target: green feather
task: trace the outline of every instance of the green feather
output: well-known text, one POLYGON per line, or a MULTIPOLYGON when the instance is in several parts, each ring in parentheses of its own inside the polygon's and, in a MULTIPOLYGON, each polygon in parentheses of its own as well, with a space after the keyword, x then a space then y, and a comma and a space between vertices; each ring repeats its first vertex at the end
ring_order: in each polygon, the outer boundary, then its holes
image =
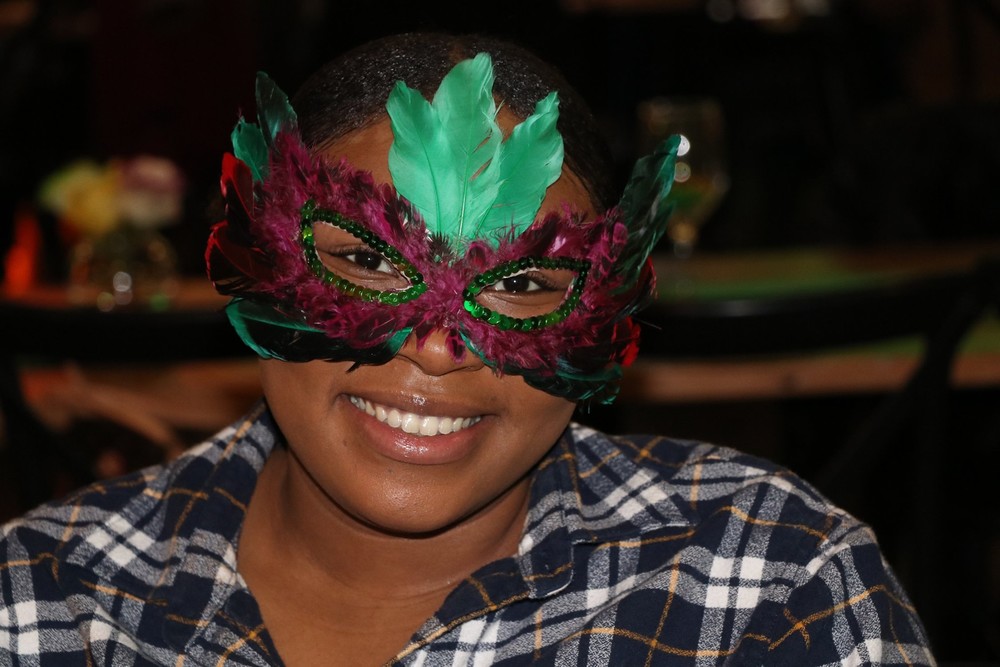
POLYGON ((535 114, 516 128, 506 143, 496 121, 497 109, 492 93, 494 77, 490 55, 483 53, 458 64, 444 77, 430 104, 421 94, 398 81, 386 104, 395 138, 389 153, 389 166, 395 189, 419 211, 432 234, 449 237, 455 244, 481 237, 496 243, 495 232, 516 225, 518 233, 532 222, 547 188, 561 173, 562 141, 554 127, 558 112, 554 94, 537 105, 535 114))
POLYGON ((231 300, 225 308, 225 312, 231 324, 243 342, 262 358, 266 359, 275 358, 281 358, 279 352, 268 349, 260 345, 251 334, 249 322, 257 322, 283 328, 316 333, 321 331, 303 322, 299 322, 289 318, 268 305, 237 297, 231 300))
POLYGON ((500 190, 494 205, 474 236, 485 236, 492 231, 506 228, 513 224, 518 235, 533 222, 548 187, 560 177, 564 155, 562 138, 556 127, 558 116, 558 95, 554 92, 536 104, 534 114, 515 127, 508 139, 504 142, 499 159, 500 190))
POLYGON ((431 105, 417 92, 398 82, 390 95, 387 105, 392 121, 394 141, 389 153, 389 166, 397 192, 409 200, 421 214, 431 232, 442 232, 443 221, 456 214, 454 209, 458 200, 458 176, 451 174, 442 167, 449 164, 450 154, 447 137, 431 105))
POLYGON ((480 53, 476 58, 459 63, 444 78, 431 104, 419 93, 399 81, 388 98, 387 107, 392 123, 394 142, 389 153, 389 164, 396 190, 418 209, 432 233, 460 239, 468 237, 467 224, 483 217, 495 198, 498 189, 494 157, 502 141, 502 135, 496 121, 496 106, 492 96, 493 73, 489 56, 480 53))
POLYGON ((258 126, 254 124, 247 123, 244 119, 240 118, 231 134, 234 155, 246 164, 250 169, 254 180, 259 182, 265 179, 268 173, 268 159, 269 153, 268 146, 258 126))
POLYGON ((268 176, 269 152, 274 138, 281 129, 293 130, 297 128, 297 117, 289 102, 287 97, 265 73, 259 71, 256 81, 256 91, 258 124, 249 123, 240 118, 231 134, 234 155, 249 167, 255 181, 262 181, 268 176))
POLYGON ((266 73, 258 72, 256 80, 256 96, 258 123, 268 147, 272 146, 274 139, 281 130, 297 130, 297 117, 289 102, 287 95, 280 89, 266 73))
POLYGON ((625 278, 619 291, 626 291, 634 285, 647 258, 666 230, 671 208, 665 201, 672 187, 677 150, 680 139, 677 134, 665 140, 653 153, 637 161, 618 206, 629 232, 628 239, 622 251, 617 270, 625 278))

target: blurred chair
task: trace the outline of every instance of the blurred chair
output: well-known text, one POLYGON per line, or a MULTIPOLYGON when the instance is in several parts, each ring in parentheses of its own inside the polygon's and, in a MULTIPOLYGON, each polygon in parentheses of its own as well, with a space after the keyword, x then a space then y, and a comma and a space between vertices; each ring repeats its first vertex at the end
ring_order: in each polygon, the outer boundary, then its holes
MULTIPOLYGON (((825 458, 825 463, 811 481, 833 501, 869 521, 865 514, 889 494, 896 496, 893 525, 877 526, 880 534, 893 533, 895 549, 886 553, 920 611, 933 640, 942 638, 955 623, 978 627, 980 639, 997 631, 995 616, 991 619, 985 583, 962 582, 968 563, 961 563, 962 550, 979 549, 976 566, 981 577, 991 572, 990 549, 1000 548, 1000 530, 982 524, 983 535, 955 534, 950 508, 972 513, 978 510, 955 502, 966 494, 964 478, 946 474, 955 465, 978 466, 963 457, 969 450, 949 440, 950 372, 963 339, 991 307, 1000 307, 1000 260, 991 260, 968 272, 947 274, 840 292, 737 300, 659 302, 641 315, 650 323, 644 328, 643 355, 666 358, 715 360, 817 352, 917 336, 925 342, 919 363, 902 388, 885 396, 856 432, 825 458), (979 586, 976 596, 968 595, 969 586, 979 586)), ((1000 434, 1000 419, 983 432, 1000 434)), ((986 443, 985 451, 996 451, 995 443, 986 443)))
POLYGON ((74 362, 126 367, 136 364, 166 364, 200 360, 231 359, 249 354, 231 328, 223 313, 209 309, 176 310, 163 312, 131 311, 99 312, 93 309, 38 307, 0 300, 0 410, 4 432, 0 438, 5 463, 0 471, 7 484, 14 489, 13 500, 19 510, 24 511, 65 491, 93 480, 94 475, 78 448, 63 435, 46 426, 25 399, 21 374, 22 365, 36 366, 74 362))

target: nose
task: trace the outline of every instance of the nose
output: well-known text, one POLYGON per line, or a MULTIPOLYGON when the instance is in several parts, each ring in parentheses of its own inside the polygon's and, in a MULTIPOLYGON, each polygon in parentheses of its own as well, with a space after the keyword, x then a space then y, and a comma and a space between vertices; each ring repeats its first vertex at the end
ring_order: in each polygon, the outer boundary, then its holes
POLYGON ((481 369, 485 365, 481 359, 465 347, 457 333, 440 328, 433 328, 424 338, 420 339, 415 331, 411 333, 396 356, 417 365, 426 375, 439 376, 458 371, 472 371, 481 369))

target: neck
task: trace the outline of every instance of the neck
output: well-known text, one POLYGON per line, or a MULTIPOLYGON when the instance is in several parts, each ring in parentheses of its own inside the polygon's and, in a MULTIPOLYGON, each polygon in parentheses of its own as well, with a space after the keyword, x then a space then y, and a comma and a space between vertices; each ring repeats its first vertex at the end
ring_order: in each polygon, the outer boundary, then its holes
POLYGON ((515 554, 521 536, 528 503, 529 479, 522 479, 498 499, 470 516, 432 533, 414 535, 386 532, 350 514, 321 490, 293 454, 284 448, 275 450, 265 466, 252 499, 239 547, 240 571, 260 565, 295 573, 295 579, 317 590, 350 592, 372 600, 435 599, 434 609, 460 580, 493 560, 515 554))

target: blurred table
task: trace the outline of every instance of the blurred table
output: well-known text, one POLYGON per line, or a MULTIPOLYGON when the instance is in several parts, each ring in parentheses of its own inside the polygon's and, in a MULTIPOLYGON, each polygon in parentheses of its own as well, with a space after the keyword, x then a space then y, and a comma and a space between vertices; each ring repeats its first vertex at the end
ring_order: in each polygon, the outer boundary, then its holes
POLYGON ((216 293, 206 278, 183 279, 169 309, 158 311, 129 308, 106 312, 70 303, 64 286, 40 285, 16 294, 4 293, 0 299, 0 312, 5 323, 0 339, 4 352, 17 358, 20 386, 26 401, 50 428, 63 431, 76 419, 104 419, 115 422, 174 452, 187 445, 185 433, 209 433, 238 418, 260 395, 255 359, 234 334, 222 310, 228 300, 216 293))
MULTIPOLYGON (((214 311, 221 310, 229 299, 218 294, 207 278, 198 276, 187 276, 179 280, 176 292, 171 299, 169 308, 161 311, 153 311, 169 315, 179 312, 184 313, 195 311, 214 311)), ((40 308, 67 309, 91 309, 70 301, 68 288, 64 285, 40 283, 27 288, 12 291, 8 288, 0 291, 0 298, 5 302, 40 308)), ((137 307, 125 307, 110 312, 117 315, 149 312, 137 307)))
MULTIPOLYGON (((654 403, 714 401, 891 391, 900 387, 919 363, 924 341, 911 337, 786 353, 780 351, 783 336, 794 338, 785 327, 836 326, 815 319, 827 305, 847 313, 852 296, 891 291, 919 281, 934 283, 940 307, 946 304, 982 262, 1000 256, 1000 241, 954 245, 901 247, 863 250, 801 250, 697 255, 683 262, 662 254, 654 258, 660 286, 657 302, 639 316, 648 322, 644 327, 642 351, 636 364, 627 370, 622 390, 623 399, 654 403), (742 338, 756 319, 764 327, 773 322, 772 341, 761 342, 759 350, 742 338), (727 355, 724 348, 728 345, 754 353, 727 355)), ((984 317, 963 342, 953 369, 952 384, 961 387, 1000 385, 1000 325, 995 317, 984 317)), ((870 316, 887 319, 887 332, 894 313, 877 313, 878 301, 869 303, 870 316)), ((932 304, 927 303, 928 318, 933 317, 932 304)), ((825 334, 816 330, 817 341, 825 334)))

